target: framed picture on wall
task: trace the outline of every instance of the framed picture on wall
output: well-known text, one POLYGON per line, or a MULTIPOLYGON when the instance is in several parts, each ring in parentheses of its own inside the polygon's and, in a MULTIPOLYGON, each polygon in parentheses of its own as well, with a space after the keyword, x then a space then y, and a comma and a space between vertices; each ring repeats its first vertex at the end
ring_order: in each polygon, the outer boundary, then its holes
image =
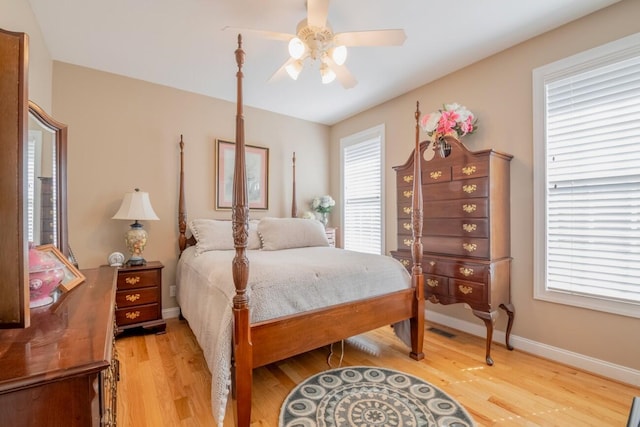
MULTIPOLYGON (((268 209, 268 174, 269 152, 268 148, 249 145, 245 145, 248 201, 250 209, 264 210, 268 209)), ((236 143, 218 139, 216 142, 216 160, 217 164, 216 173, 216 209, 230 209, 232 206, 233 190, 233 181, 236 143)))

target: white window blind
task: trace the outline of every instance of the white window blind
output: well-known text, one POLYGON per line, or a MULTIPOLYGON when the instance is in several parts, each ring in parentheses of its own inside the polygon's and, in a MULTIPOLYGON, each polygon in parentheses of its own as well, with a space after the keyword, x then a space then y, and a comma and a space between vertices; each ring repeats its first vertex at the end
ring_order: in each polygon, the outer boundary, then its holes
POLYGON ((383 249, 382 234, 382 142, 383 132, 379 127, 355 136, 343 144, 342 156, 343 178, 344 212, 343 227, 344 249, 368 253, 381 254, 383 249))
POLYGON ((545 156, 546 238, 545 291, 595 299, 596 302, 575 304, 603 310, 639 316, 640 292, 640 53, 618 57, 610 57, 548 77, 544 82, 546 152, 545 156), (610 305, 596 300, 628 304, 628 309, 610 310, 610 305))
POLYGON ((28 242, 34 242, 35 230, 34 231, 35 213, 35 172, 36 150, 36 141, 30 130, 29 134, 27 148, 27 220, 28 227, 27 232, 28 242))

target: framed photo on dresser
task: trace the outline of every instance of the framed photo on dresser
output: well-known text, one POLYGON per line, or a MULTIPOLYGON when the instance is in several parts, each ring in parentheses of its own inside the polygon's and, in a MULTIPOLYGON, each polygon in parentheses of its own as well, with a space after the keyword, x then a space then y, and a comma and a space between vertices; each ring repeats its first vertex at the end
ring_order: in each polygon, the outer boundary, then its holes
MULTIPOLYGON (((268 209, 268 178, 269 148, 261 147, 250 145, 245 145, 248 201, 250 209, 264 210, 268 209)), ((233 179, 235 160, 235 143, 218 139, 216 142, 216 209, 230 209, 232 206, 233 190, 233 179)))
POLYGON ((64 274, 60 283, 59 288, 64 292, 70 291, 85 280, 84 274, 77 269, 71 262, 57 247, 52 244, 47 244, 45 245, 37 246, 36 249, 47 254, 49 258, 56 261, 55 268, 60 268, 64 274))

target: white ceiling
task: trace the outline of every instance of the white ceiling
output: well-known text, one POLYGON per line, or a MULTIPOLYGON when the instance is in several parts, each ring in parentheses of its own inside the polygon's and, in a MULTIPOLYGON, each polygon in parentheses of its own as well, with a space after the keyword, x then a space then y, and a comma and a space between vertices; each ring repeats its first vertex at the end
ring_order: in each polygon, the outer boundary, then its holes
MULTIPOLYGON (((246 57, 244 69, 244 100, 246 105, 324 124, 332 124, 427 83, 437 78, 525 40, 612 4, 617 0, 331 0, 328 19, 335 32, 387 29, 404 29, 408 38, 401 47, 351 47, 346 64, 359 83, 353 89, 344 89, 337 81, 323 86, 317 69, 306 68, 297 81, 286 78, 269 83, 269 79, 287 58, 287 42, 263 39, 251 33, 243 34, 246 57)), ((305 0, 67 0, 63 1, 29 0, 53 59, 236 102, 235 56, 237 32, 221 30, 226 26, 294 33, 298 22, 306 17, 305 0)))

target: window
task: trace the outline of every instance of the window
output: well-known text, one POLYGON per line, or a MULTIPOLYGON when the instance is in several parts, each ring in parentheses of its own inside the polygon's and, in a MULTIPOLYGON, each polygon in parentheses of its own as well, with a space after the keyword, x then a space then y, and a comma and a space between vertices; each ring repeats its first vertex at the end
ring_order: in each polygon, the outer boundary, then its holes
POLYGON ((535 205, 534 298, 636 317, 640 317, 640 33, 542 67, 533 71, 534 125, 534 189, 535 205))
POLYGON ((383 222, 382 207, 383 182, 382 175, 383 169, 384 125, 380 125, 362 132, 341 139, 341 171, 343 186, 343 240, 345 249, 367 253, 382 254, 384 245, 382 227, 383 222))

